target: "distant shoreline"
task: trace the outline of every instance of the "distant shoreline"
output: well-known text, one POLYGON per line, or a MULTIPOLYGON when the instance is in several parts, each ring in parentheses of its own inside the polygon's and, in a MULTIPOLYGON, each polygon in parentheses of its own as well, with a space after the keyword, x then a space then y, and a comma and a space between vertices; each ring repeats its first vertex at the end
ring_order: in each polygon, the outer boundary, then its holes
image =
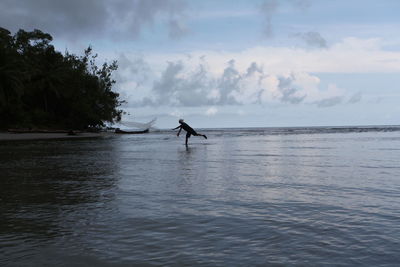
POLYGON ((110 136, 110 133, 103 132, 99 133, 91 133, 89 132, 77 133, 73 135, 69 135, 66 133, 16 133, 4 132, 0 132, 0 141, 10 141, 33 140, 42 140, 65 139, 72 139, 93 138, 109 136, 110 136))

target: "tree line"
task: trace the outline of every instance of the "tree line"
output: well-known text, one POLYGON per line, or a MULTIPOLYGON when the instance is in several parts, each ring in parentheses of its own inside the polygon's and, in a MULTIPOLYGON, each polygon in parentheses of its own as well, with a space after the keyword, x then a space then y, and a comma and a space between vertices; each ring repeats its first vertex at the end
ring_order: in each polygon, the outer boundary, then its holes
POLYGON ((36 29, 30 32, 21 29, 13 35, 9 30, 0 27, 0 129, 17 128, 77 129, 81 130, 94 127, 101 127, 106 122, 113 122, 120 121, 123 111, 118 108, 123 102, 119 98, 119 94, 112 90, 115 83, 111 76, 118 66, 116 61, 97 65, 96 60, 97 55, 93 53, 91 46, 84 51, 83 55, 79 56, 67 52, 63 54, 55 49, 51 43, 53 39, 51 35, 36 29))

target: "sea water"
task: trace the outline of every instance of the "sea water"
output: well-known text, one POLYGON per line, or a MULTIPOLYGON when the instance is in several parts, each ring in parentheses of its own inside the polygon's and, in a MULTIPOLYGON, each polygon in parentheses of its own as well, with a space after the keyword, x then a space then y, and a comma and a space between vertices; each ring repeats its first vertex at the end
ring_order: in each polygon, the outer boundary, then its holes
POLYGON ((178 138, 174 132, 163 131, 140 135, 116 135, 104 138, 72 140, 1 142, 0 150, 0 266, 7 266, 237 266, 293 265, 378 266, 399 266, 400 259, 400 132, 398 127, 350 127, 333 128, 314 128, 206 129, 198 130, 209 138, 191 136, 188 148, 184 144, 184 135, 178 138))

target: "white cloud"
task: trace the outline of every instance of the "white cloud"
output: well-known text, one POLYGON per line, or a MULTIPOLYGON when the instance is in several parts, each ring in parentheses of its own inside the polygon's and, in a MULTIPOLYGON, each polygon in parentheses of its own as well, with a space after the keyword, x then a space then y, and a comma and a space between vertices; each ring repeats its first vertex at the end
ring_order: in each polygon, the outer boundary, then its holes
POLYGON ((347 38, 323 50, 312 50, 284 47, 257 47, 237 52, 198 51, 192 53, 188 56, 180 54, 172 54, 146 55, 142 58, 125 59, 123 66, 130 62, 131 67, 124 66, 124 70, 139 77, 140 70, 149 73, 146 84, 140 86, 147 91, 147 96, 141 100, 137 99, 130 104, 138 105, 204 106, 284 103, 289 104, 315 104, 321 107, 342 103, 347 99, 347 103, 356 103, 362 98, 358 95, 349 95, 346 89, 338 87, 334 84, 322 87, 318 72, 341 73, 400 72, 400 52, 384 51, 380 39, 365 39, 347 38), (139 68, 138 64, 144 64, 147 68, 139 68))
POLYGON ((267 70, 271 73, 280 73, 293 71, 302 72, 319 72, 342 73, 390 72, 400 72, 400 53, 395 51, 385 51, 382 40, 376 39, 345 38, 328 49, 320 50, 309 50, 298 48, 261 46, 248 49, 238 53, 229 53, 216 55, 211 53, 207 56, 210 61, 214 57, 215 65, 220 68, 218 61, 221 62, 223 58, 235 58, 239 68, 245 68, 255 60, 267 70))
MULTIPOLYGON (((196 66, 192 66, 186 62, 180 60, 175 62, 168 62, 167 65, 160 75, 154 81, 151 87, 149 96, 140 101, 134 102, 134 105, 143 106, 150 105, 157 106, 161 105, 195 107, 201 106, 263 104, 274 103, 299 104, 300 103, 316 103, 321 100, 344 95, 344 90, 338 88, 333 85, 331 85, 323 91, 319 86, 320 81, 318 77, 302 72, 292 72, 288 74, 270 74, 264 71, 262 67, 253 62, 248 68, 242 71, 236 68, 234 60, 228 61, 221 75, 210 72, 204 60, 196 66)), ((212 116, 212 108, 207 114, 212 116)))
POLYGON ((176 109, 170 112, 169 113, 168 115, 179 118, 182 117, 183 114, 180 110, 176 109))
POLYGON ((207 116, 212 116, 216 114, 217 114, 218 110, 216 107, 211 107, 207 109, 205 113, 207 116))

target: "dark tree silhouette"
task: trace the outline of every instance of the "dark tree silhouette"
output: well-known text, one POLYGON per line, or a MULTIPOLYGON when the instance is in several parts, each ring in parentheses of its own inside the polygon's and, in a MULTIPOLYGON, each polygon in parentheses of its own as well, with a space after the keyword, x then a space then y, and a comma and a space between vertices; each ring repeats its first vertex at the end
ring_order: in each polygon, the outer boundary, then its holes
POLYGON ((115 82, 112 78, 112 74, 117 68, 117 62, 105 63, 99 66, 95 63, 97 55, 92 53, 92 48, 88 47, 81 57, 67 52, 63 54, 57 51, 51 43, 52 36, 39 30, 28 32, 20 29, 13 37, 8 29, 0 28, 0 129, 28 127, 32 128, 75 129, 104 126, 104 122, 115 122, 120 120, 123 112, 118 107, 124 102, 119 99, 119 94, 112 90, 115 82))

